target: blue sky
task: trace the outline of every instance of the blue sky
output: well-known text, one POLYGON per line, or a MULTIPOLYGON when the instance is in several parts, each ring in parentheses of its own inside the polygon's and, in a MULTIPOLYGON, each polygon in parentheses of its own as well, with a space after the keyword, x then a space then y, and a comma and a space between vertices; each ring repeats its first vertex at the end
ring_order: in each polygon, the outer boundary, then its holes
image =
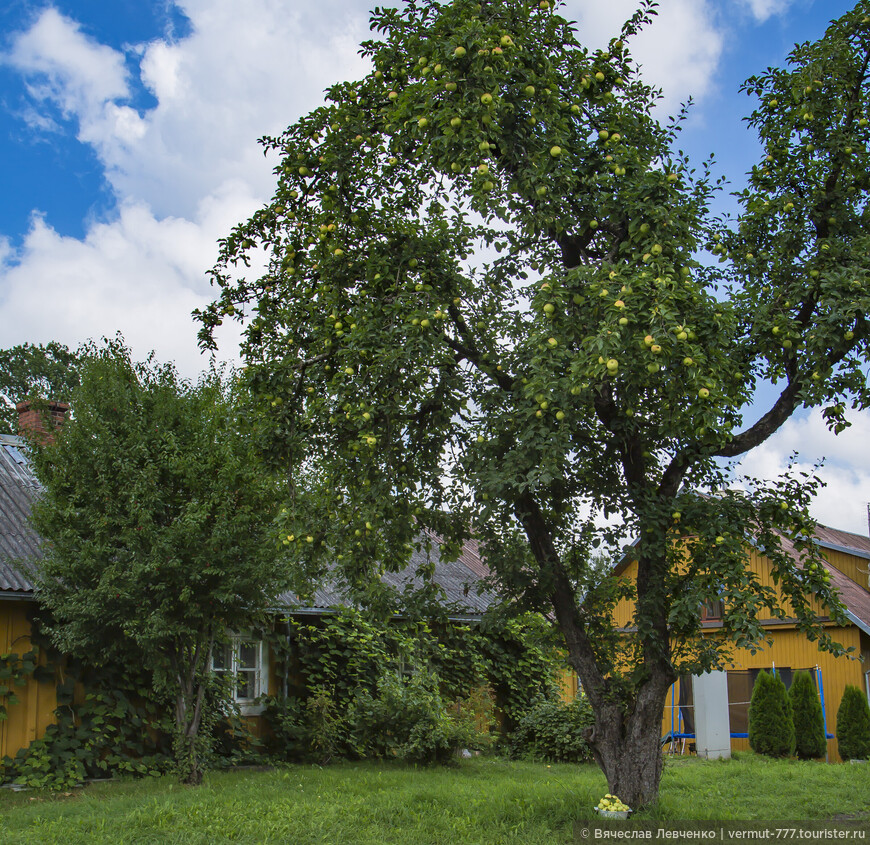
MULTIPOLYGON (((369 0, 175 0, 8 0, 0 6, 0 301, 0 346, 56 340, 75 346, 84 339, 122 332, 140 357, 152 349, 191 375, 203 368, 189 312, 211 299, 205 271, 214 260, 216 240, 271 196, 273 162, 264 161, 255 139, 280 130, 320 102, 322 89, 334 81, 366 72, 355 47, 367 34, 369 0)), ((659 20, 637 39, 634 51, 649 80, 664 87, 664 114, 691 95, 696 102, 680 144, 698 160, 715 151, 720 169, 737 187, 758 153, 755 140, 741 121, 752 102, 737 91, 745 77, 782 61, 795 42, 820 37, 828 20, 852 6, 839 0, 661 0, 659 20)), ((792 447, 799 447, 807 462, 828 454, 828 488, 820 499, 816 517, 837 527, 867 533, 865 503, 870 499, 870 423, 857 417, 852 430, 834 442, 816 415, 804 415, 750 457, 751 468, 765 475, 780 469, 792 447)), ((579 22, 581 38, 594 47, 605 43, 634 8, 633 0, 569 0, 563 13, 579 22)), ((231 359, 236 338, 228 326, 222 347, 231 359)))

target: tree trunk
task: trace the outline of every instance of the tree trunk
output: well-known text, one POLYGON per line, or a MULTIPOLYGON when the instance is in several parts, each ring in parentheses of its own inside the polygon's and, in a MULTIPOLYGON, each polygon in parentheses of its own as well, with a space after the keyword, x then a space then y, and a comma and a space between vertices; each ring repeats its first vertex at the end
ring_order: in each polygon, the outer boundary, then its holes
POLYGON ((662 715, 670 682, 662 673, 659 677, 650 679, 638 691, 633 711, 624 717, 619 703, 607 704, 596 713, 595 725, 589 740, 593 755, 607 778, 609 791, 634 810, 657 802, 663 763, 660 740, 662 715))
POLYGON ((205 691, 204 673, 211 664, 211 659, 214 639, 211 635, 205 648, 198 644, 187 651, 187 662, 177 674, 177 689, 175 713, 176 733, 173 745, 177 772, 181 782, 187 785, 201 785, 203 778, 203 763, 200 752, 203 742, 199 734, 205 691))

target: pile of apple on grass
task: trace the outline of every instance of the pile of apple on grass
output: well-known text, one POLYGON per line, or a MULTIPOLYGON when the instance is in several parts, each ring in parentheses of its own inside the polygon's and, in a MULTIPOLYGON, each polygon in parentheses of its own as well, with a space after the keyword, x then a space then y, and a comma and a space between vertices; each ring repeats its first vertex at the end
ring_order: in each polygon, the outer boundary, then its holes
MULTIPOLYGON (((547 843, 570 840, 575 821, 597 819, 593 807, 607 791, 606 781, 596 766, 506 760, 484 756, 447 767, 417 767, 404 764, 367 761, 329 765, 287 765, 267 771, 210 771, 200 788, 183 787, 170 776, 96 784, 67 794, 0 791, 0 815, 3 819, 4 843, 38 843, 64 841, 65 845, 161 841, 171 833, 172 842, 274 842, 441 843, 448 840, 512 843, 547 843)), ((853 817, 870 819, 870 766, 822 765, 794 760, 774 760, 747 752, 726 761, 706 761, 695 758, 667 758, 658 803, 633 817, 651 820, 802 820, 853 817)))

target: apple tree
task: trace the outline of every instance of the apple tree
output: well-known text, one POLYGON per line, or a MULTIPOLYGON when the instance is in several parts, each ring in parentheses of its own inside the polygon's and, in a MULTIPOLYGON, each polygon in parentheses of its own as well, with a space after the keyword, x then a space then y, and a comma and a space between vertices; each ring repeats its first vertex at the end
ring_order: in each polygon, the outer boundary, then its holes
POLYGON ((299 490, 285 516, 284 539, 302 563, 336 559, 349 584, 363 584, 373 566, 402 567, 422 524, 455 541, 471 531, 481 538, 498 588, 519 605, 548 609, 557 621, 596 718, 589 742, 613 792, 634 808, 656 800, 661 772, 660 727, 665 695, 678 673, 721 666, 731 644, 759 643, 762 617, 788 615, 826 648, 837 648, 816 625, 810 595, 839 608, 820 567, 797 566, 780 545, 789 536, 811 562, 809 503, 817 481, 799 476, 734 488, 726 464, 764 441, 799 408, 821 406, 833 429, 844 427, 845 402, 866 407, 870 249, 867 64, 870 53, 870 4, 861 1, 816 43, 796 47, 785 69, 770 69, 745 83, 756 105, 749 119, 763 146, 732 221, 719 220, 708 210, 718 183, 707 164, 694 169, 676 147, 679 120, 663 126, 652 115, 658 93, 641 80, 626 45, 655 10, 647 1, 605 50, 589 51, 549 3, 412 0, 399 9, 375 9, 371 20, 378 38, 362 45, 373 71, 363 80, 331 87, 324 105, 263 144, 279 157, 275 198, 224 239, 213 275, 220 296, 198 316, 205 346, 225 316, 244 321, 247 379, 260 411, 259 444, 299 490), (594 565, 595 549, 616 546, 632 535, 637 582, 624 584, 594 565), (783 603, 745 567, 744 547, 750 534, 771 558, 783 603), (699 605, 714 596, 724 601, 723 639, 700 638, 699 605), (634 602, 631 630, 614 630, 612 611, 620 597, 634 602), (769 381, 777 396, 756 420, 746 409, 769 381))
POLYGON ((212 371, 194 385, 181 379, 172 365, 132 363, 129 352, 117 339, 102 347, 86 347, 81 370, 81 385, 72 395, 72 416, 52 443, 32 442, 34 468, 44 490, 34 510, 34 525, 44 541, 44 557, 37 566, 40 602, 51 611, 50 633, 61 652, 83 655, 96 664, 135 659, 153 675, 156 694, 174 703, 175 751, 180 776, 187 783, 199 783, 208 737, 200 732, 212 670, 212 648, 229 630, 241 631, 260 618, 277 596, 281 559, 274 542, 275 484, 253 455, 238 414, 232 387, 212 371))

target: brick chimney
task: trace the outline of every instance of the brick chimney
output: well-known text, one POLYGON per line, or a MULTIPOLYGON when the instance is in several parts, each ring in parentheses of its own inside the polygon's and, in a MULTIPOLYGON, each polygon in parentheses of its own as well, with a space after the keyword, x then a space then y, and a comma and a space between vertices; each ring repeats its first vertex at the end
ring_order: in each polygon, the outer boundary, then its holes
POLYGON ((55 432, 63 426, 69 412, 70 404, 63 402, 41 400, 37 399, 20 402, 15 406, 19 416, 18 427, 19 435, 26 438, 34 438, 44 442, 53 443, 55 432), (45 428, 48 421, 48 432, 45 428))

